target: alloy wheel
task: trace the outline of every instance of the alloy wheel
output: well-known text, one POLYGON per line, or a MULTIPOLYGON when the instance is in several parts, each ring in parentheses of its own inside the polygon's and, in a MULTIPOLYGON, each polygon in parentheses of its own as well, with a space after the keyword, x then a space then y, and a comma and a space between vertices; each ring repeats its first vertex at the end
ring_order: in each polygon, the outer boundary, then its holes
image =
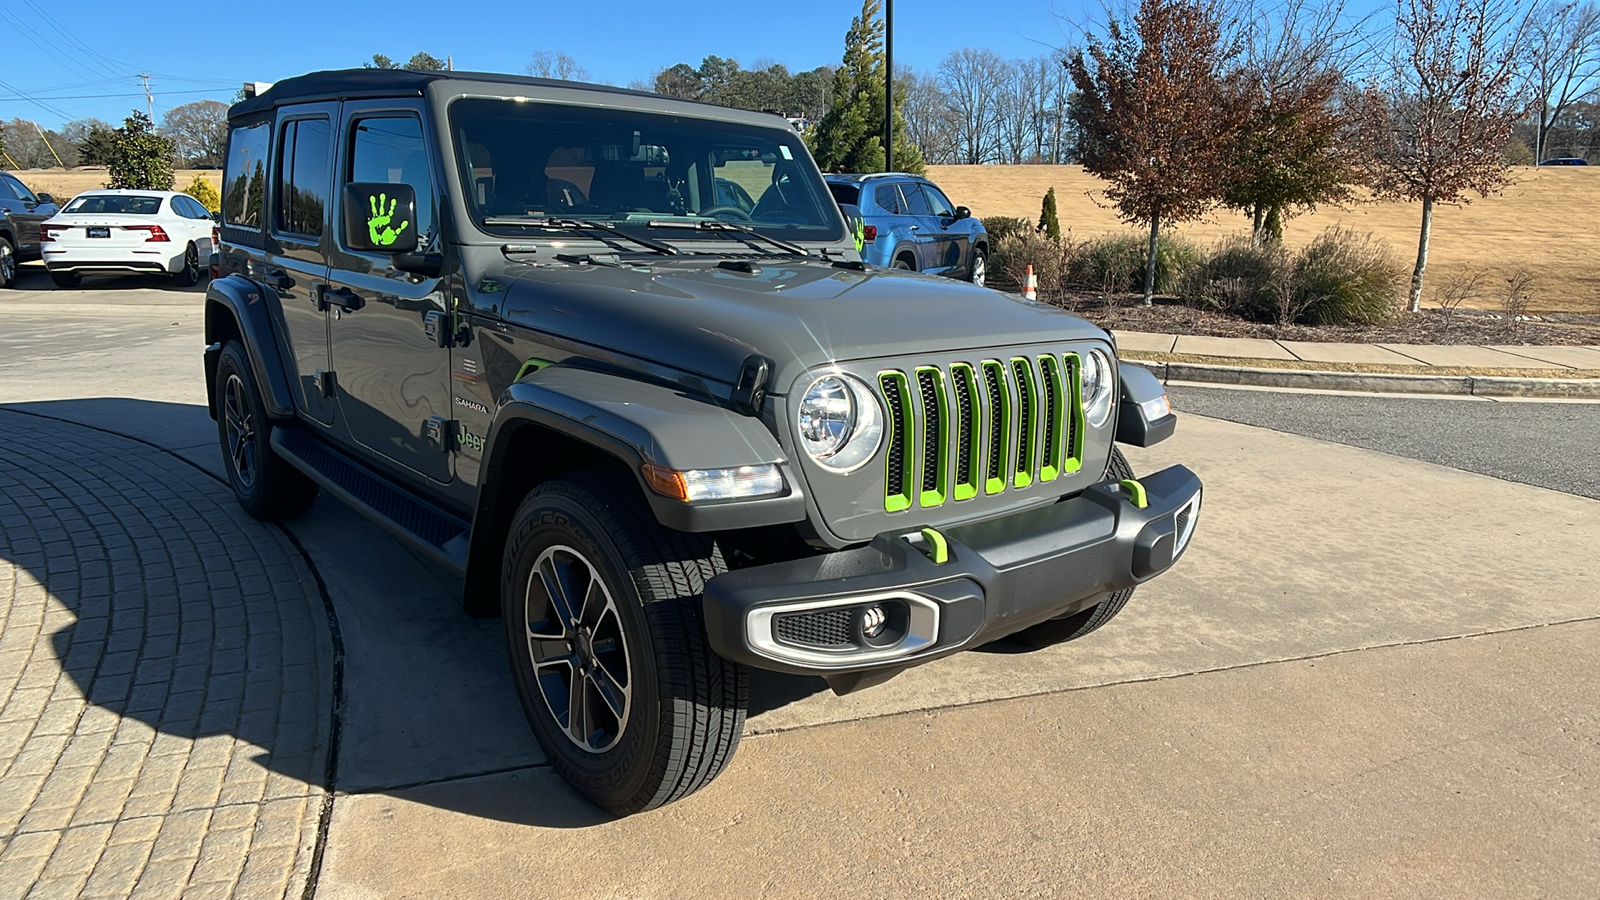
POLYGON ((981 254, 976 254, 972 262, 972 283, 979 286, 984 286, 986 278, 986 257, 981 254))
POLYGON ((16 261, 9 243, 0 240, 0 284, 10 284, 15 277, 16 271, 16 261))
POLYGON ((256 472, 256 458, 255 429, 252 412, 246 398, 246 388, 242 379, 237 373, 230 373, 225 386, 223 409, 224 416, 226 449, 232 468, 242 487, 248 488, 254 484, 256 472))
POLYGON ((557 726, 577 747, 597 755, 614 748, 625 730, 632 697, 630 661, 616 604, 595 566, 583 554, 569 546, 557 545, 543 551, 530 571, 524 594, 527 644, 537 686, 557 726))

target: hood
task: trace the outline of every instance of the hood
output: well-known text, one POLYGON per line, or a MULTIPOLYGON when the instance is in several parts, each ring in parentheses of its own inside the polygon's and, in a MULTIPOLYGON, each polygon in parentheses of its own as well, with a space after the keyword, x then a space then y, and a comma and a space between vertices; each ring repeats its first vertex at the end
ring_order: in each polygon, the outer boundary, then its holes
POLYGON ((703 259, 653 262, 648 266, 558 265, 509 269, 518 273, 503 302, 503 314, 510 322, 731 384, 745 359, 756 353, 774 362, 770 392, 782 394, 802 371, 832 362, 989 349, 1041 342, 1104 339, 1102 330, 1055 307, 953 280, 890 270, 852 270, 821 261, 785 259, 755 260, 757 273, 735 272, 703 259))

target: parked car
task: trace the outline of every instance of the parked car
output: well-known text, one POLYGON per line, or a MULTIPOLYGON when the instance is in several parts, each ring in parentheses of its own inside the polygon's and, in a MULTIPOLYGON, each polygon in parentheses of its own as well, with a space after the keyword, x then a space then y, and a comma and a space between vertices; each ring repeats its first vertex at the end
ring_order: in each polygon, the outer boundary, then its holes
MULTIPOLYGON (((752 668, 823 677, 840 694, 872 686, 914 666, 1016 633, 1037 644, 1073 640, 1113 619, 1135 589, 1179 560, 1198 522, 1201 482, 1181 465, 1138 479, 1114 442, 1148 447, 1177 425, 1159 380, 1139 366, 1120 366, 1109 334, 1061 309, 950 281, 867 267, 799 134, 774 116, 618 89, 491 74, 352 69, 290 78, 231 107, 223 192, 222 269, 206 294, 204 372, 229 484, 247 513, 270 521, 305 514, 324 490, 460 577, 468 613, 502 620, 512 677, 531 728, 555 771, 596 804, 623 815, 671 803, 707 785, 728 764, 742 733, 752 668)), ((363 547, 331 543, 329 552, 363 554, 363 547)), ((982 750, 1005 767, 1005 747, 982 750)))
POLYGON ((85 274, 110 273, 153 273, 170 275, 178 286, 192 286, 202 278, 216 242, 217 227, 211 213, 194 198, 180 192, 109 189, 80 193, 65 208, 42 224, 43 257, 52 279, 58 287, 77 287, 85 274))
POLYGON ((1574 157, 1566 157, 1562 158, 1551 158, 1540 162, 1538 166, 1584 166, 1588 165, 1586 159, 1574 157))
POLYGON ((964 279, 980 285, 985 284, 989 239, 983 225, 966 206, 953 206, 938 187, 920 176, 898 173, 825 175, 828 186, 837 203, 856 207, 863 219, 862 256, 870 264, 964 279))
POLYGON ((59 211, 54 198, 48 193, 35 194, 12 174, 0 172, 0 288, 14 288, 18 263, 41 258, 40 224, 59 211))

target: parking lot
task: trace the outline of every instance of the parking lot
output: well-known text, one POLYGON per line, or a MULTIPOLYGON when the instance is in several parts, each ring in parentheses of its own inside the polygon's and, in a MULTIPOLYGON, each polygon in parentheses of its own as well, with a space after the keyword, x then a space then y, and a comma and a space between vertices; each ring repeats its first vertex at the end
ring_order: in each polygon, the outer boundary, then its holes
POLYGON ((1185 415, 1173 440, 1128 455, 1140 472, 1182 462, 1206 480, 1205 522, 1176 570, 1142 589, 1116 623, 1078 642, 1031 653, 1005 643, 926 665, 871 690, 835 698, 819 680, 758 675, 745 742, 728 772, 703 792, 656 812, 612 821, 575 796, 545 764, 511 688, 499 625, 462 616, 457 581, 329 498, 283 530, 249 520, 224 484, 201 371, 203 287, 179 291, 128 277, 58 291, 34 265, 0 301, 0 685, 0 895, 154 892, 345 897, 1296 896, 1591 896, 1600 893, 1600 649, 1600 500, 1573 435, 1600 433, 1600 405, 1309 396, 1177 389, 1174 401, 1217 416, 1185 415))

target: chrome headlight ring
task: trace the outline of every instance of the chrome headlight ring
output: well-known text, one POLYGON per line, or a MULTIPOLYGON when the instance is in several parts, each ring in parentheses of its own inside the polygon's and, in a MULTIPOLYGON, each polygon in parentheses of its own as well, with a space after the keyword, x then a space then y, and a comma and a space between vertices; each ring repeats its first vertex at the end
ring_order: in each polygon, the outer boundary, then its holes
POLYGON ((816 462, 826 468, 840 473, 853 471, 874 457, 882 443, 884 415, 881 403, 868 385, 857 378, 840 372, 829 372, 817 375, 801 393, 796 409, 796 425, 799 446, 816 462))
POLYGON ((1114 366, 1109 358, 1102 350, 1097 349, 1090 352, 1086 358, 1082 378, 1082 391, 1084 415, 1089 425, 1096 428, 1104 426, 1109 419, 1117 389, 1117 380, 1114 366))

